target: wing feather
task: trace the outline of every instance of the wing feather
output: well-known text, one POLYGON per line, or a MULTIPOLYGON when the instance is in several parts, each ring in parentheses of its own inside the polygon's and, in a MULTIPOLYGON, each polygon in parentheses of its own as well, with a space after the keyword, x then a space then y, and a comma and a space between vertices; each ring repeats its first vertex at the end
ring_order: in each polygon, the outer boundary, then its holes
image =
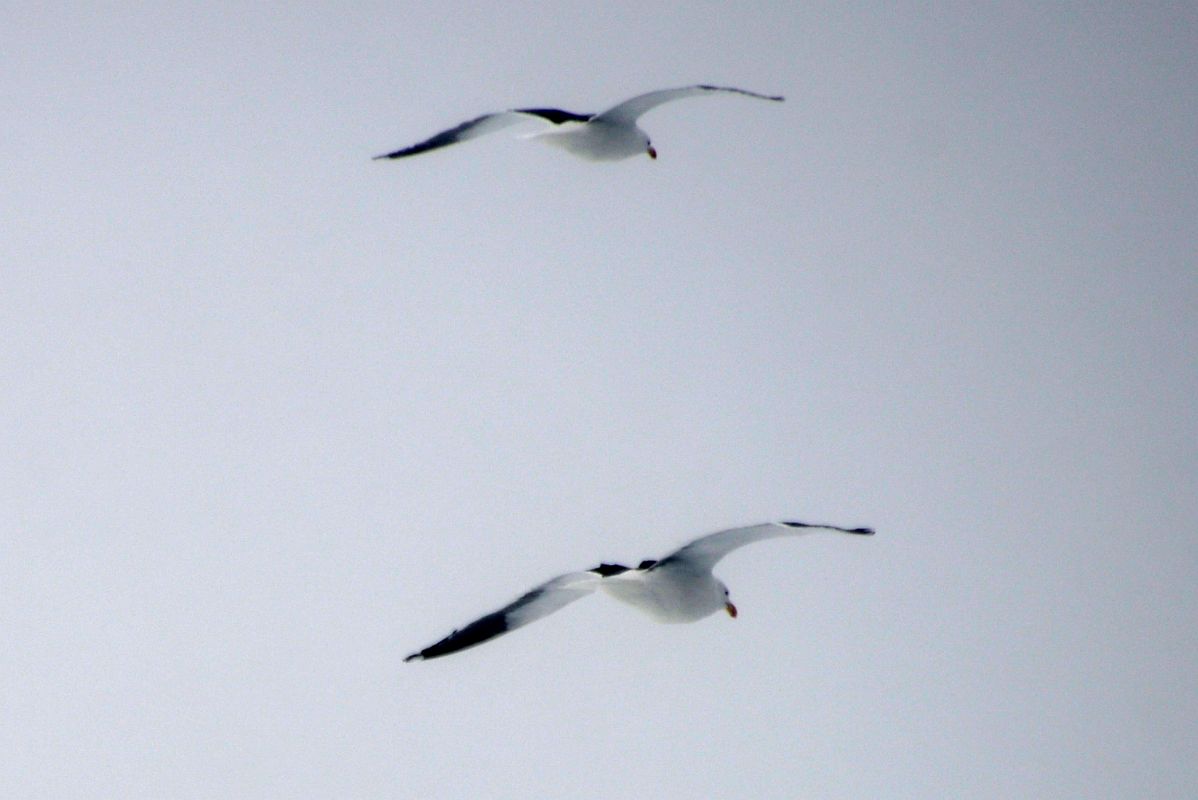
POLYGON ((405 662, 440 657, 477 645, 542 618, 595 591, 603 576, 593 572, 575 572, 559 576, 536 587, 502 608, 478 619, 429 646, 406 657, 405 662))
POLYGON ((847 528, 830 525, 795 522, 771 522, 716 532, 696 539, 663 558, 652 568, 656 569, 667 564, 686 564, 697 569, 709 570, 720 560, 734 550, 754 542, 777 537, 799 535, 810 532, 824 530, 863 535, 871 535, 875 532, 869 528, 847 528))
MULTIPOLYGON (((556 122, 549 113, 551 109, 528 109, 498 112, 483 115, 436 134, 422 142, 388 153, 376 156, 373 159, 397 159, 437 149, 501 130, 531 118, 549 122, 556 122)), ((564 115, 570 112, 559 112, 564 115)))
POLYGON ((762 99, 781 102, 785 99, 781 96, 770 96, 738 88, 709 85, 694 85, 650 92, 628 99, 597 115, 595 119, 621 124, 634 125, 639 117, 650 110, 664 103, 694 95, 721 92, 735 93, 762 99))

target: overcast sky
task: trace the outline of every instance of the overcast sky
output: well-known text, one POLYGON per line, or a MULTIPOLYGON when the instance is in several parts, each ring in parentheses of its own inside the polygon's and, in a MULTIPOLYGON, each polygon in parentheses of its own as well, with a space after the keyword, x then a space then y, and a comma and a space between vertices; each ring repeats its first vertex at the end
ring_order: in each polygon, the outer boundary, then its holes
POLYGON ((1198 12, 1186 4, 888 5, 770 3, 733 12, 723 3, 290 4, 277 8, 214 3, 24 5, 3 11, 0 226, 0 412, 0 787, 20 798, 414 797, 839 798, 1198 797, 1198 267, 1198 12), (742 613, 664 627, 600 595, 492 643, 441 660, 405 665, 401 658, 555 573, 658 556, 702 533, 773 518, 875 526, 875 538, 823 535, 765 542, 736 552, 716 568, 742 613), (787 96, 783 105, 733 95, 683 99, 642 118, 661 157, 594 165, 507 132, 404 161, 369 160, 480 113, 527 104, 593 112, 644 90, 709 81, 787 96))

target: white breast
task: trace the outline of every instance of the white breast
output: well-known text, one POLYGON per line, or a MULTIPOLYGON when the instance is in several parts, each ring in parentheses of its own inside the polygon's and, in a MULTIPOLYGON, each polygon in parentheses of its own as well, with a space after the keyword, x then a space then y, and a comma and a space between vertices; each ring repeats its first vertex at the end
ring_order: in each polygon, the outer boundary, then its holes
POLYGON ((614 598, 637 608, 660 623, 683 623, 696 621, 724 608, 725 599, 723 586, 708 572, 701 573, 667 566, 646 572, 634 571, 605 579, 599 587, 614 598))
POLYGON ((645 154, 647 149, 647 136, 636 127, 608 124, 601 122, 590 122, 580 125, 571 125, 561 130, 552 130, 534 135, 540 141, 560 147, 580 157, 595 161, 617 160, 645 154))

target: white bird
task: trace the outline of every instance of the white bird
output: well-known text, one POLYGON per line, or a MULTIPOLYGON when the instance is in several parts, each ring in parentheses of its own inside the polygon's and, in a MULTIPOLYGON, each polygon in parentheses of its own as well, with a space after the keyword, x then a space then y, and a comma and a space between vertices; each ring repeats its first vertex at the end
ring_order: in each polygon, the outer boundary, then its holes
POLYGON ((599 589, 664 623, 694 622, 722 609, 735 619, 738 608, 731 602, 727 586, 711 574, 712 567, 732 550, 760 540, 823 530, 871 536, 874 532, 871 528, 848 528, 791 521, 766 523, 727 530, 700 537, 659 560, 644 560, 636 568, 604 563, 590 570, 564 574, 537 586, 509 604, 470 623, 431 645, 406 657, 405 662, 440 657, 477 645, 542 618, 599 589))
POLYGON ((719 92, 729 92, 772 101, 784 101, 782 96, 769 96, 737 88, 706 85, 696 85, 650 92, 624 101, 598 114, 577 113, 554 108, 524 108, 486 114, 439 133, 417 144, 375 157, 375 159, 397 159, 433 150, 503 129, 525 120, 536 119, 553 125, 555 129, 535 135, 539 140, 558 146, 580 157, 595 161, 618 160, 642 154, 656 159, 657 153, 646 133, 636 125, 638 118, 658 105, 692 95, 719 92))

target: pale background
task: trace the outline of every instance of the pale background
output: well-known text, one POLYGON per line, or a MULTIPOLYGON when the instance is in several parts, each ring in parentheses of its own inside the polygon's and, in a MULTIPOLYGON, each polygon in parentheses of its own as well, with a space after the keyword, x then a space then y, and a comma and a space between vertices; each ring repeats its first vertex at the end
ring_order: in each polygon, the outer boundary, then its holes
POLYGON ((1198 14, 1192 4, 903 5, 666 3, 290 4, 284 9, 210 3, 28 5, 3 12, 0 234, 4 434, 0 449, 0 789, 5 797, 1190 798, 1198 795, 1198 268, 1198 14), (876 538, 818 536, 756 544, 719 565, 742 615, 662 627, 600 596, 534 626, 446 660, 404 665, 401 658, 547 577, 607 560, 639 561, 713 529, 777 518, 876 526, 876 538), (505 133, 399 163, 369 159, 479 113, 529 103, 593 112, 643 90, 710 81, 788 96, 784 105, 730 96, 681 100, 642 119, 662 157, 595 165, 505 133))

